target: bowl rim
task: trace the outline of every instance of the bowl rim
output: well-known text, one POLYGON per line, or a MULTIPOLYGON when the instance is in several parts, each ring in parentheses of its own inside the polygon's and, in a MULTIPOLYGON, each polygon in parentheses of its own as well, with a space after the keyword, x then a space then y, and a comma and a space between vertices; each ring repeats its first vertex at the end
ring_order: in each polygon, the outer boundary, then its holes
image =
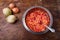
POLYGON ((25 19, 28 11, 29 11, 34 8, 40 8, 46 11, 48 14, 50 18, 50 23, 49 27, 51 27, 53 23, 53 18, 50 11, 46 8, 42 6, 33 6, 31 7, 25 11, 22 17, 22 23, 25 29, 30 32, 34 34, 43 34, 49 31, 47 28, 45 31, 41 32, 34 32, 28 28, 28 26, 26 24, 25 19))

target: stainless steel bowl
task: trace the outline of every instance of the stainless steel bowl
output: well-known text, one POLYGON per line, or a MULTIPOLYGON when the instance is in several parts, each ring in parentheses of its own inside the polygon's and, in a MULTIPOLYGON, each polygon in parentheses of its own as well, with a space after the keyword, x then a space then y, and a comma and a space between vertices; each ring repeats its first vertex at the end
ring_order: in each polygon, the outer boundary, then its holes
POLYGON ((41 32, 34 32, 28 28, 27 24, 26 26, 25 18, 28 12, 29 11, 34 8, 39 8, 43 9, 47 12, 50 17, 50 22, 49 27, 51 27, 53 22, 53 19, 51 14, 49 10, 41 6, 34 6, 26 10, 24 14, 23 13, 22 21, 23 25, 27 31, 28 31, 34 34, 43 34, 49 31, 47 28, 45 31, 41 32))

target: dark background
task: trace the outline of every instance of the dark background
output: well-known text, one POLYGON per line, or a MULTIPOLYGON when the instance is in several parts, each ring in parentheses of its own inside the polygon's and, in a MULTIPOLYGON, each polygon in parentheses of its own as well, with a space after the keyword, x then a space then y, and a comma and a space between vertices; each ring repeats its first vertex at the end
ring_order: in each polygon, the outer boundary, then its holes
POLYGON ((0 40, 60 40, 60 0, 42 0, 41 2, 40 0, 0 0, 0 40), (53 19, 54 19, 53 26, 52 27, 57 31, 55 33, 51 33, 49 30, 48 32, 42 35, 36 35, 31 33, 26 30, 25 30, 25 28, 23 27, 23 25, 22 25, 22 20, 21 20, 22 16, 27 9, 33 6, 43 6, 50 10, 51 14, 53 15, 53 19), (19 14, 15 14, 15 16, 17 16, 18 20, 16 23, 13 24, 9 24, 6 26, 5 25, 7 24, 6 20, 5 20, 5 16, 3 15, 2 10, 3 8, 8 7, 9 4, 12 2, 12 3, 15 3, 17 5, 17 7, 19 7, 20 10, 20 13, 19 14), (4 26, 5 26, 5 27, 4 26))

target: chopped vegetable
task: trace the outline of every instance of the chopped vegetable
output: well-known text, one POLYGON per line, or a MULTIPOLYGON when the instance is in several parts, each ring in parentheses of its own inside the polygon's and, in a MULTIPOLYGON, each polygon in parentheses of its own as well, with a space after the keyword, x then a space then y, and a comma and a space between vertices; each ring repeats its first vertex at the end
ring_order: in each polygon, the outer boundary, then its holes
POLYGON ((4 8, 3 10, 3 14, 6 16, 8 16, 12 14, 12 11, 8 8, 4 8))
POLYGON ((14 15, 9 15, 6 19, 7 22, 10 23, 14 23, 17 19, 14 15))
POLYGON ((25 20, 26 24, 28 27, 29 28, 31 28, 29 29, 35 32, 42 32, 46 30, 46 27, 43 25, 47 25, 47 27, 50 23, 50 19, 49 15, 44 9, 38 8, 33 8, 35 9, 30 9, 32 10, 28 11, 28 15, 27 13, 25 20))

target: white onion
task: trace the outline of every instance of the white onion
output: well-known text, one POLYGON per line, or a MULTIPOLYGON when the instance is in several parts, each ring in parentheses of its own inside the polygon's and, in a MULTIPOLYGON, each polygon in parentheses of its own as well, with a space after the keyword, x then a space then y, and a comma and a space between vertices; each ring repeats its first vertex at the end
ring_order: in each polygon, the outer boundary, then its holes
POLYGON ((6 19, 7 22, 10 23, 14 23, 15 22, 17 18, 13 15, 9 15, 6 19))
POLYGON ((4 8, 3 10, 3 14, 6 16, 8 16, 12 14, 12 11, 8 8, 4 8))

